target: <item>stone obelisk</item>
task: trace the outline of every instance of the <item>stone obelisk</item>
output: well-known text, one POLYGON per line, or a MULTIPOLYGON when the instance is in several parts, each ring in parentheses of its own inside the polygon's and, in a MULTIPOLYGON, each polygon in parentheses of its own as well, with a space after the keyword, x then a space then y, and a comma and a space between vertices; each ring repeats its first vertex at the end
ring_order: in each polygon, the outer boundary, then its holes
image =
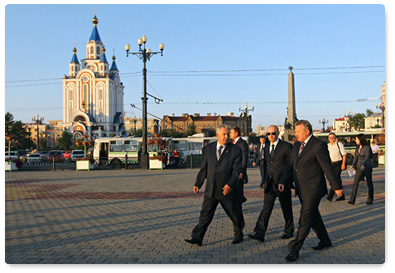
POLYGON ((287 120, 289 125, 288 125, 290 129, 294 129, 294 125, 296 121, 296 117, 295 98, 295 92, 294 75, 292 71, 293 67, 291 65, 289 68, 290 71, 288 75, 288 118, 287 120))

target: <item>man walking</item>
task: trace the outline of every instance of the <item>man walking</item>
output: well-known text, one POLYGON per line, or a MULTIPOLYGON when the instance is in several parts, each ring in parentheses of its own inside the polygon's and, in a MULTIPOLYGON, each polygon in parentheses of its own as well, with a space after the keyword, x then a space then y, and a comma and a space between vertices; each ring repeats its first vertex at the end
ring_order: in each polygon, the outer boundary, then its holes
POLYGON ((264 185, 265 171, 265 164, 264 155, 265 141, 265 137, 262 135, 261 135, 259 140, 260 142, 257 146, 257 147, 253 164, 254 168, 257 164, 259 166, 261 177, 261 181, 260 186, 262 189, 264 185))
MULTIPOLYGON (((327 191, 325 175, 329 181, 332 189, 340 198, 343 194, 340 183, 333 169, 326 143, 313 136, 311 123, 305 120, 301 120, 295 123, 295 134, 298 141, 293 147, 292 152, 292 158, 293 174, 295 185, 296 193, 299 197, 301 205, 299 224, 297 234, 295 239, 289 242, 288 247, 291 251, 285 258, 289 261, 295 261, 299 258, 299 253, 304 241, 312 228, 320 241, 318 245, 312 249, 317 250, 332 246, 332 244, 320 214, 318 209, 321 198, 325 195, 327 191)), ((279 184, 279 191, 284 191, 285 185, 279 184)))
POLYGON ((238 127, 233 127, 230 131, 230 138, 232 139, 232 143, 236 145, 241 148, 242 152, 242 172, 239 174, 237 186, 239 200, 241 204, 247 201, 247 200, 244 195, 244 183, 248 183, 247 168, 249 149, 247 142, 240 137, 240 128, 238 127))
MULTIPOLYGON (((344 145, 340 142, 336 141, 336 137, 335 133, 330 133, 328 136, 329 143, 328 144, 328 149, 333 168, 334 168, 335 173, 339 180, 342 189, 342 185, 341 172, 346 169, 346 159, 347 153, 346 153, 344 145)), ((327 199, 328 201, 332 201, 335 192, 331 189, 330 188, 327 199)), ((345 195, 343 194, 342 196, 336 199, 336 201, 340 201, 345 200, 345 195)))
POLYGON ((279 139, 279 130, 277 126, 272 125, 267 128, 267 135, 269 142, 265 147, 264 152, 264 159, 266 163, 266 172, 264 187, 264 201, 263 208, 258 218, 256 225, 254 229, 255 233, 247 235, 249 238, 258 240, 263 242, 275 201, 278 196, 285 222, 284 234, 281 237, 281 239, 287 239, 293 237, 294 225, 292 209, 291 192, 291 186, 293 181, 292 176, 291 157, 292 145, 279 139), (279 184, 284 185, 282 192, 278 190, 279 184))
POLYGON ((198 193, 206 178, 207 179, 203 204, 198 223, 193 230, 191 235, 192 239, 185 239, 186 242, 200 246, 202 245, 203 238, 213 218, 218 203, 220 203, 226 213, 233 222, 234 236, 233 244, 237 244, 243 241, 243 218, 239 201, 237 194, 237 182, 241 169, 241 163, 242 157, 240 148, 233 144, 228 142, 229 138, 227 126, 221 126, 217 128, 217 141, 209 144, 202 149, 202 163, 193 189, 195 193, 198 193))

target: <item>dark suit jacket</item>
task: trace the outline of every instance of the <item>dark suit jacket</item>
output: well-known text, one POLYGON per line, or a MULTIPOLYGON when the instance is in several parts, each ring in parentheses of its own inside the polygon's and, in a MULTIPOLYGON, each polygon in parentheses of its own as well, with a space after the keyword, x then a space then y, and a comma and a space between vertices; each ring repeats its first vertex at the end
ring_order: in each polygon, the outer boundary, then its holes
POLYGON ((246 141, 241 138, 239 138, 235 145, 242 149, 242 165, 243 181, 248 182, 247 170, 247 166, 249 154, 249 147, 246 141))
MULTIPOLYGON (((260 162, 261 164, 260 155, 261 143, 258 143, 255 154, 254 160, 259 167, 260 162)), ((264 149, 267 145, 267 143, 263 144, 265 145, 264 149)))
POLYGON ((327 192, 326 180, 324 174, 325 174, 330 183, 331 188, 334 190, 342 189, 341 184, 333 169, 328 151, 327 144, 313 136, 308 141, 300 155, 298 155, 301 144, 300 142, 296 142, 293 147, 292 154, 293 175, 295 184, 296 192, 299 196, 301 200, 308 200, 312 198, 322 198, 327 192))
POLYGON ((202 151, 202 162, 195 184, 200 190, 206 178, 207 180, 205 190, 205 195, 208 197, 212 197, 217 199, 228 198, 233 198, 237 197, 236 191, 238 177, 241 172, 241 162, 242 158, 241 149, 232 143, 227 144, 219 160, 216 159, 216 148, 217 142, 213 142, 204 147, 202 151), (231 193, 225 196, 223 194, 223 188, 226 184, 232 188, 231 193))
POLYGON ((265 153, 266 170, 265 175, 265 193, 269 190, 272 184, 272 182, 277 190, 279 184, 283 184, 289 187, 293 187, 293 176, 291 159, 292 157, 292 144, 281 140, 279 140, 273 153, 271 158, 269 154, 271 143, 266 144, 264 149, 265 153))

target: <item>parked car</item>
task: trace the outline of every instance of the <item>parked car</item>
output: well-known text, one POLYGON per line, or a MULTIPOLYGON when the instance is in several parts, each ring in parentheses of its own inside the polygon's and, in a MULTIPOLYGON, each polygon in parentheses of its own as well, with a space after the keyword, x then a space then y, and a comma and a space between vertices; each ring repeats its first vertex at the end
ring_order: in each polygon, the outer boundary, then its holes
POLYGON ((47 160, 48 158, 49 152, 47 151, 41 151, 40 154, 43 161, 47 160))
POLYGON ((26 162, 29 163, 40 163, 42 160, 42 156, 38 153, 30 153, 32 154, 28 154, 26 158, 26 162))
POLYGON ((77 159, 85 157, 84 151, 80 150, 73 150, 71 154, 70 158, 72 161, 76 161, 77 159))
POLYGON ((11 152, 6 151, 5 154, 5 159, 11 158, 12 160, 20 158, 19 157, 19 156, 18 152, 14 151, 9 151, 11 152))
POLYGON ((63 161, 63 153, 62 155, 61 151, 57 150, 51 150, 48 154, 48 162, 53 162, 54 157, 55 159, 56 162, 63 161))
POLYGON ((71 154, 73 152, 69 151, 65 151, 64 155, 64 159, 66 160, 70 160, 71 154))
POLYGON ((23 163, 24 161, 25 163, 26 159, 28 153, 28 149, 24 150, 18 150, 18 154, 19 158, 23 163))

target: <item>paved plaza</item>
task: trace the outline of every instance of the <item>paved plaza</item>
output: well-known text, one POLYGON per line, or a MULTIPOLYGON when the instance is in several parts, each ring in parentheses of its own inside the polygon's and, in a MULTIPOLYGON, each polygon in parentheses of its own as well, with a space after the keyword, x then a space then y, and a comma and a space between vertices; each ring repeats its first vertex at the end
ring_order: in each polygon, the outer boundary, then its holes
MULTIPOLYGON (((287 244, 289 240, 281 240, 284 222, 278 200, 273 211, 264 243, 249 239, 246 235, 252 231, 263 204, 263 193, 259 188, 259 169, 247 169, 250 181, 245 187, 245 194, 248 200, 243 207, 246 224, 244 242, 232 246, 233 232, 232 223, 219 205, 214 219, 205 236, 202 248, 185 243, 183 239, 189 237, 193 228, 197 224, 203 197, 203 188, 197 196, 192 190, 198 169, 134 170, 52 171, 18 171, 5 174, 5 261, 10 264, 85 263, 171 263, 191 264, 196 263, 220 264, 231 263, 271 264, 288 263, 284 258, 288 253, 287 244)), ((349 205, 346 201, 330 202, 323 198, 319 207, 334 247, 314 252, 311 247, 317 245, 318 240, 312 230, 303 247, 296 263, 305 264, 379 264, 385 262, 385 170, 382 166, 373 170, 375 197, 373 205, 366 205, 367 193, 366 182, 361 182, 355 206, 349 205)), ((343 182, 347 199, 350 195, 352 179, 343 171, 343 182)), ((300 207, 299 200, 293 196, 293 211, 297 228, 300 207)))

